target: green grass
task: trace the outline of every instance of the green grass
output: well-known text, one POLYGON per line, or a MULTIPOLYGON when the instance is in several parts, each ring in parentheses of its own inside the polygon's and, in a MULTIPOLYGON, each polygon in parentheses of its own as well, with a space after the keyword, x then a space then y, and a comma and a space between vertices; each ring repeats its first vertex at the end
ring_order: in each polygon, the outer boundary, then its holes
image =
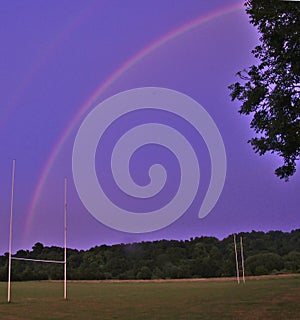
POLYGON ((0 319, 28 319, 32 320, 37 319, 85 319, 89 320, 96 319, 106 320, 117 319, 144 320, 153 319, 157 320, 162 319, 186 319, 190 320, 197 319, 270 319, 274 320, 295 319, 300 319, 300 276, 296 277, 253 280, 247 281, 246 285, 237 285, 234 281, 182 282, 86 282, 68 282, 68 300, 64 301, 62 297, 63 293, 63 284, 58 282, 19 282, 12 283, 12 300, 10 304, 6 303, 7 295, 7 283, 0 283, 0 319))

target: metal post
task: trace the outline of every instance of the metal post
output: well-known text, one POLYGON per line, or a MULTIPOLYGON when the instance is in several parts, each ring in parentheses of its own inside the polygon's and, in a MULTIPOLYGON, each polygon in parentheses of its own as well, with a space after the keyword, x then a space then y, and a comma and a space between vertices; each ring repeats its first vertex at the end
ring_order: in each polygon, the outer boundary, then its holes
POLYGON ((237 280, 238 284, 240 283, 239 272, 238 258, 237 251, 236 238, 236 234, 234 234, 234 242, 235 252, 236 268, 237 280))
POLYGON ((8 303, 10 303, 11 297, 11 268, 12 244, 12 228, 13 212, 14 194, 14 190, 15 170, 15 162, 16 164, 15 158, 12 163, 12 181, 11 196, 10 215, 10 220, 9 239, 9 250, 8 269, 8 303))
POLYGON ((67 297, 67 219, 66 215, 67 211, 67 178, 65 178, 64 181, 64 298, 66 301, 67 297))
POLYGON ((242 267, 242 272, 243 282, 245 285, 245 277, 244 262, 244 257, 243 246, 242 235, 240 238, 241 255, 242 267))

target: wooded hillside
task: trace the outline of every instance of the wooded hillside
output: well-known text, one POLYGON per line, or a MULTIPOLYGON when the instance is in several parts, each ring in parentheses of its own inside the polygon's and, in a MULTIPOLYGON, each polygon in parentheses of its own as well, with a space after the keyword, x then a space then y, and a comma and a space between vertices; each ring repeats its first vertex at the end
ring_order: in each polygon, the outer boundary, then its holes
MULTIPOLYGON (((153 279, 215 277, 235 276, 235 253, 232 235, 222 240, 212 237, 198 237, 187 240, 162 240, 151 242, 145 242, 129 244, 121 244, 109 246, 105 245, 97 246, 87 250, 67 249, 67 261, 68 279, 84 279, 89 280, 96 279, 153 279)), ((237 235, 238 251, 240 235, 243 239, 246 275, 257 275, 283 273, 300 273, 300 229, 287 233, 279 231, 242 233, 237 235)), ((12 280, 32 280, 63 279, 63 265, 53 264, 12 260, 12 280)), ((54 246, 48 247, 36 242, 31 251, 20 250, 13 256, 34 259, 63 260, 63 248, 54 246)), ((0 257, 0 281, 7 281, 7 275, 8 253, 0 257)))

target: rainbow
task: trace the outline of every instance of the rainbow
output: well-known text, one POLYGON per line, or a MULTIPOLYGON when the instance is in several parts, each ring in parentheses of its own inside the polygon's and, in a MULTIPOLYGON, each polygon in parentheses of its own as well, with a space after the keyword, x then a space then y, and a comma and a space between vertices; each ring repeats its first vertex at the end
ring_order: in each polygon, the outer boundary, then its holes
POLYGON ((239 10, 243 7, 243 3, 239 3, 218 10, 210 13, 204 16, 200 16, 193 20, 169 32, 162 37, 151 43, 129 59, 107 78, 101 85, 88 99, 80 108, 71 120, 67 127, 55 145, 42 171, 42 173, 37 183, 27 212, 24 231, 24 236, 26 236, 30 228, 38 201, 43 188, 49 174, 58 155, 67 139, 74 128, 86 112, 100 95, 115 81, 122 75, 142 59, 168 42, 189 31, 212 20, 239 10))

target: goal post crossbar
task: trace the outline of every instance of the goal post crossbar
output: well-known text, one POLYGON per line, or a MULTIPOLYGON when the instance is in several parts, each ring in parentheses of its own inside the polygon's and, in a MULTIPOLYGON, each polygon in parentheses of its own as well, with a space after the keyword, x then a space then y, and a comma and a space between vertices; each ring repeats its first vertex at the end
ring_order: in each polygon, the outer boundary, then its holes
POLYGON ((53 260, 47 260, 35 259, 25 258, 15 257, 11 257, 12 260, 28 261, 37 262, 50 263, 65 264, 66 262, 67 261, 53 260))

